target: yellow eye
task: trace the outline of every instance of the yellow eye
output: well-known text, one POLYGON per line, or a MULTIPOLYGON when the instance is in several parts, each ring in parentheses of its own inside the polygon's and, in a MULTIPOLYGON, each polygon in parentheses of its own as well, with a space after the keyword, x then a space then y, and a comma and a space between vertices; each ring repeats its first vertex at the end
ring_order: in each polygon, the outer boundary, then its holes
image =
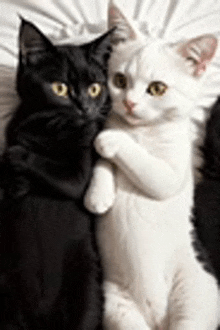
POLYGON ((147 92, 153 96, 159 96, 163 95, 166 91, 168 87, 167 86, 167 85, 162 82, 158 81, 154 81, 153 83, 152 81, 148 87, 147 92))
POLYGON ((113 82, 115 86, 121 89, 125 89, 127 86, 127 79, 125 75, 121 73, 116 73, 113 79, 113 82))
POLYGON ((52 89, 54 93, 58 96, 63 97, 68 97, 68 87, 65 83, 59 82, 53 82, 52 85, 52 89))
POLYGON ((102 88, 100 84, 98 83, 93 83, 88 89, 88 93, 91 98, 96 98, 101 94, 102 88))

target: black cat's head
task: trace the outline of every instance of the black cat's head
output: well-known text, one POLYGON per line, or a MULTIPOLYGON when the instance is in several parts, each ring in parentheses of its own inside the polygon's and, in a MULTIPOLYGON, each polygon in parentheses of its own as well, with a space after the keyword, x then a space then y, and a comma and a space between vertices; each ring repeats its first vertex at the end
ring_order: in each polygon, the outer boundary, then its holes
POLYGON ((67 45, 63 46, 56 46, 34 25, 26 20, 22 19, 20 30, 19 43, 20 52, 17 79, 17 90, 23 104, 27 106, 29 114, 46 109, 51 109, 62 108, 73 113, 76 117, 78 116, 87 120, 105 117, 110 108, 110 99, 107 84, 107 63, 110 56, 111 49, 110 40, 111 30, 93 41, 80 46, 67 45))

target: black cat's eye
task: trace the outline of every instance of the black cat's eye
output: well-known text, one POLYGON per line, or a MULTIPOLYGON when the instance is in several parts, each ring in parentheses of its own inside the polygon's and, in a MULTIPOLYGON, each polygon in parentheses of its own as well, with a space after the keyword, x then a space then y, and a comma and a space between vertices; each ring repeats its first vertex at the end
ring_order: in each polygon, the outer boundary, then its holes
POLYGON ((147 93, 148 93, 153 96, 162 96, 166 91, 168 87, 165 83, 158 81, 154 81, 150 83, 147 89, 147 93))
POLYGON ((102 86, 98 83, 94 83, 90 85, 88 89, 88 93, 91 98, 93 98, 93 99, 98 97, 98 95, 99 97, 102 91, 102 86))
POLYGON ((64 98, 68 97, 68 87, 65 83, 61 82, 53 82, 52 85, 52 89, 54 93, 55 94, 60 97, 64 97, 64 98))
POLYGON ((124 89, 127 87, 127 79, 125 75, 121 73, 117 73, 114 75, 113 82, 114 84, 117 88, 124 89))

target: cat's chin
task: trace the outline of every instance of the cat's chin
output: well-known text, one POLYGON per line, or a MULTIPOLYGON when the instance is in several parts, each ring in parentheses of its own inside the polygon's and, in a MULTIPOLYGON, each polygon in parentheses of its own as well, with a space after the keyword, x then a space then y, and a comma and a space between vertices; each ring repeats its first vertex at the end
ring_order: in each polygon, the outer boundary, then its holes
MULTIPOLYGON (((153 125, 160 122, 164 121, 164 119, 160 117, 156 116, 149 116, 148 118, 144 118, 136 113, 130 113, 122 111, 115 111, 113 110, 113 112, 123 120, 123 121, 132 126, 144 126, 153 125)), ((112 108, 114 109, 116 108, 112 108)))
POLYGON ((125 122, 132 126, 152 126, 156 125, 161 124, 167 121, 165 118, 158 117, 146 119, 141 118, 136 116, 130 115, 125 115, 121 117, 125 122))
POLYGON ((144 118, 139 117, 134 115, 127 114, 122 116, 122 119, 130 125, 133 126, 147 126, 157 124, 164 122, 163 118, 161 118, 155 117, 146 119, 144 118))
POLYGON ((135 126, 140 126, 145 125, 148 123, 145 120, 137 116, 129 114, 125 114, 127 115, 123 115, 122 118, 125 121, 129 124, 135 126))

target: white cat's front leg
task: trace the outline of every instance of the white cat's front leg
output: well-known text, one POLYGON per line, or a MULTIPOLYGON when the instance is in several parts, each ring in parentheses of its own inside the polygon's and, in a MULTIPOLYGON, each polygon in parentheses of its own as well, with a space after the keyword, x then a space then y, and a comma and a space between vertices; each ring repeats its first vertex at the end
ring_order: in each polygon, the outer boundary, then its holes
POLYGON ((122 131, 115 129, 107 129, 109 130, 102 131, 97 137, 94 144, 97 152, 103 157, 112 160, 120 150, 122 146, 126 147, 131 139, 129 135, 123 131, 122 131))
POLYGON ((110 160, 123 171, 136 187, 140 189, 143 193, 152 198, 157 199, 166 199, 176 194, 181 188, 184 182, 187 172, 186 170, 189 166, 190 154, 188 150, 182 150, 185 148, 167 148, 167 150, 163 150, 163 157, 154 156, 153 154, 149 153, 147 149, 134 140, 130 135, 123 131, 118 129, 108 129, 99 134, 95 141, 95 147, 98 153, 103 157, 110 160))
POLYGON ((113 168, 112 164, 105 160, 101 159, 97 162, 93 172, 93 176, 91 180, 90 185, 85 195, 84 204, 89 211, 96 214, 102 214, 109 210, 112 206, 114 201, 115 195, 115 186, 113 168))

